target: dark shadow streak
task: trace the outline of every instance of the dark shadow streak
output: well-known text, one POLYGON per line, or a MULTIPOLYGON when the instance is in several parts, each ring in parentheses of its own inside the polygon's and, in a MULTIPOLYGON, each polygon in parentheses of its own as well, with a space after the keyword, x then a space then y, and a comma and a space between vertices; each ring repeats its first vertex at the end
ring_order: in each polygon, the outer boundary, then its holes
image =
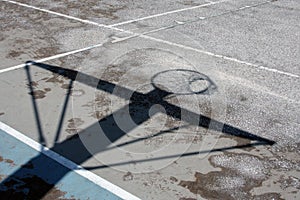
MULTIPOLYGON (((265 138, 258 136, 221 122, 211 119, 208 117, 193 112, 169 103, 163 100, 163 98, 170 94, 170 93, 156 89, 146 94, 141 93, 134 91, 133 93, 131 90, 121 86, 116 85, 112 83, 102 80, 96 78, 71 69, 65 69, 40 63, 35 63, 35 65, 66 77, 72 80, 80 81, 82 83, 92 86, 97 86, 97 89, 113 94, 125 99, 129 99, 133 102, 144 102, 148 100, 150 105, 146 106, 150 108, 153 104, 159 104, 163 106, 167 112, 168 116, 182 120, 181 115, 182 111, 192 119, 196 119, 200 117, 200 120, 190 120, 199 122, 199 124, 191 124, 193 125, 197 125, 201 127, 208 128, 218 131, 220 131, 219 128, 222 127, 222 133, 240 137, 251 140, 255 140, 263 142, 272 146, 275 142, 265 138), (131 98, 126 94, 133 94, 131 98), (115 88, 120 92, 114 92, 115 88), (209 127, 213 122, 214 126, 209 127)), ((144 111, 146 110, 143 104, 144 111)), ((135 120, 135 118, 132 119, 135 120)))
POLYGON ((200 151, 196 151, 187 153, 170 155, 159 157, 151 158, 136 160, 129 161, 117 163, 107 164, 109 165, 95 166, 91 167, 87 166, 84 167, 85 169, 90 170, 101 169, 111 167, 124 165, 131 164, 135 164, 143 162, 148 162, 158 160, 175 158, 191 156, 195 156, 196 155, 209 153, 216 152, 221 152, 238 148, 248 148, 256 146, 265 145, 265 143, 263 142, 259 142, 255 143, 249 144, 244 145, 234 146, 220 148, 216 149, 200 151))
MULTIPOLYGON (((214 130, 220 131, 220 126, 222 127, 221 132, 227 134, 244 138, 251 140, 256 140, 260 142, 253 144, 208 150, 201 153, 207 153, 217 151, 222 151, 237 148, 244 148, 256 145, 272 145, 276 142, 252 134, 226 124, 223 126, 223 123, 195 113, 164 101, 164 97, 171 94, 161 90, 155 89, 146 94, 139 93, 126 88, 82 73, 77 71, 39 63, 29 63, 39 67, 61 75, 68 78, 72 81, 77 81, 98 89, 131 101, 129 104, 113 113, 68 139, 59 143, 55 143, 51 150, 80 165, 97 153, 105 150, 109 145, 113 143, 124 135, 149 119, 148 111, 154 104, 159 104, 165 108, 166 114, 174 118, 181 120, 181 114, 183 110, 188 117, 188 123, 206 128, 212 128, 214 130), (130 116, 136 125, 128 125, 125 132, 117 126, 114 116, 123 113, 129 109, 130 116), (82 137, 87 138, 87 141, 97 143, 92 155, 81 141, 82 137), (99 125, 103 129, 103 134, 99 133, 99 125), (200 122, 194 123, 200 116, 200 122), (119 92, 113 92, 117 88, 119 92), (210 127, 210 123, 216 124, 210 127)), ((72 169, 67 169, 50 173, 43 163, 44 155, 40 154, 28 162, 25 166, 29 163, 34 163, 34 169, 29 170, 22 167, 13 174, 6 178, 0 185, 0 195, 2 194, 1 188, 5 188, 8 182, 14 179, 20 179, 25 176, 37 176, 47 180, 47 175, 51 173, 51 185, 44 185, 43 192, 39 192, 41 186, 35 187, 30 187, 29 190, 36 193, 36 199, 40 199, 59 181, 72 169)), ((189 156, 199 154, 199 152, 185 153, 181 156, 189 156)), ((171 158, 179 155, 172 155, 154 159, 160 159, 171 158)), ((125 145, 139 141, 135 140, 122 144, 125 145)), ((137 162, 142 162, 151 161, 151 159, 144 159, 137 162)), ((36 105, 34 104, 35 113, 38 114, 36 105)), ((37 116, 37 122, 40 128, 40 121, 37 116)), ((115 165, 127 164, 125 163, 116 163, 115 165)), ((34 90, 31 86, 30 91, 34 90)), ((56 138, 59 137, 57 132, 56 138)), ((62 114, 62 119, 65 114, 62 114)), ((29 71, 26 72, 30 75, 29 71)), ((61 129, 59 126, 58 131, 61 129)), ((162 134, 163 132, 156 134, 162 134)))
POLYGON ((63 124, 64 119, 66 111, 70 97, 72 90, 73 85, 73 81, 74 80, 70 79, 70 84, 69 82, 68 88, 62 110, 61 115, 55 137, 54 142, 55 144, 59 139, 59 138, 63 124))
POLYGON ((46 141, 44 137, 42 128, 40 118, 38 109, 37 104, 35 98, 35 92, 33 88, 31 75, 30 70, 30 66, 26 65, 26 67, 25 68, 28 81, 28 85, 31 97, 33 107, 36 121, 37 123, 38 132, 39 136, 39 143, 43 145, 46 145, 46 141))
POLYGON ((161 131, 155 134, 149 136, 143 137, 129 141, 123 143, 110 147, 105 148, 103 151, 105 151, 113 149, 113 148, 125 146, 131 144, 142 141, 148 139, 156 137, 166 133, 169 133, 179 129, 179 128, 186 127, 184 126, 179 126, 181 127, 176 127, 166 130, 161 131))

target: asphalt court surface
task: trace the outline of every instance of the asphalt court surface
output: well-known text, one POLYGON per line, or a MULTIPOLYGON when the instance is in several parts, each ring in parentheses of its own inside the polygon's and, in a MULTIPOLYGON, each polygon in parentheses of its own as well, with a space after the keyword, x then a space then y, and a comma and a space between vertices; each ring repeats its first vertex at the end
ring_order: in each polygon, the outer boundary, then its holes
MULTIPOLYGON (((86 2, 70 1, 1 1, 0 70, 1 105, 0 120, 37 142, 117 186, 142 199, 295 199, 299 199, 300 179, 299 150, 300 136, 299 101, 300 97, 299 38, 300 5, 298 1, 239 1, 235 0, 221 1, 201 1, 90 1, 86 2), (197 94, 206 84, 210 86, 206 92, 197 94), (194 77, 192 82, 187 81, 186 77, 194 77)), ((18 175, 2 171, 2 181, 18 175)), ((67 184, 66 173, 58 179, 67 184)), ((9 154, 4 150, 1 156, 6 159, 9 154)), ((72 191, 65 191, 70 199, 72 191)))

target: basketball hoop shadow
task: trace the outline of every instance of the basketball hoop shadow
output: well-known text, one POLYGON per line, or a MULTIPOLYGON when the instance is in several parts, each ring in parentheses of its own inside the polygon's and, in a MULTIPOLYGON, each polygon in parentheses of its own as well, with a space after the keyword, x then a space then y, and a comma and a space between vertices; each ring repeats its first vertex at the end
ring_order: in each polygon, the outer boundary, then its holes
MULTIPOLYGON (((151 81, 155 89, 145 94, 144 94, 104 80, 100 80, 92 76, 73 70, 45 64, 42 63, 28 62, 28 65, 32 65, 47 70, 65 77, 70 80, 70 88, 74 81, 78 81, 89 86, 94 87, 96 82, 96 89, 97 89, 131 101, 128 105, 101 119, 96 123, 90 126, 68 139, 58 143, 55 143, 51 150, 72 161, 79 165, 87 160, 97 153, 110 149, 109 145, 122 137, 137 126, 142 124, 150 118, 148 111, 153 105, 158 104, 165 108, 166 114, 176 119, 181 120, 181 112, 186 112, 190 119, 200 118, 197 124, 193 124, 195 120, 187 121, 187 123, 205 128, 214 128, 209 126, 212 122, 217 125, 222 125, 222 133, 243 138, 258 142, 247 145, 234 146, 216 149, 188 153, 180 155, 172 155, 148 159, 138 160, 128 162, 118 163, 87 168, 88 169, 102 168, 132 163, 142 162, 184 156, 190 156, 208 152, 221 151, 237 148, 243 148, 260 145, 274 145, 274 141, 261 137, 240 129, 207 117, 169 103, 165 99, 170 95, 175 94, 180 95, 191 94, 208 94, 217 88, 212 81, 206 76, 195 71, 183 70, 171 70, 165 71, 154 76, 151 81), (194 74, 189 80, 189 84, 180 89, 175 93, 175 89, 171 85, 166 88, 162 88, 160 82, 166 74, 176 72, 183 73, 190 73, 194 74), (97 148, 91 153, 82 142, 79 135, 92 135, 91 140, 93 140, 93 135, 98 134, 95 131, 100 125, 108 140, 99 141, 97 148), (111 124, 116 124, 113 116, 128 109, 133 121, 135 122, 136 126, 127 127, 126 133, 117 126, 111 124), (201 88, 194 88, 190 87, 191 83, 199 81, 203 83, 201 88), (138 118, 133 114, 132 110, 139 113, 138 118), (114 93, 115 89, 122 92, 114 93), (127 94, 132 94, 129 100, 127 94), (139 102, 144 102, 142 107, 139 102), (82 78, 77 79, 77 75, 82 78), (184 90, 189 92, 183 92, 184 90)), ((43 177, 42 173, 51 173, 46 169, 42 168, 37 165, 34 170, 29 172, 22 167, 13 174, 6 178, 0 185, 2 188, 9 180, 21 178, 25 171, 27 176, 32 175, 43 177)), ((35 198, 40 199, 54 186, 52 185, 43 186, 43 193, 38 192, 39 187, 28 188, 34 192, 36 190, 39 195, 35 198)), ((54 184, 61 180, 68 172, 68 169, 60 173, 53 173, 54 184)), ((41 163, 44 155, 40 154, 29 161, 28 163, 41 163)), ((114 146, 117 147, 127 145, 146 139, 148 137, 140 138, 121 144, 114 146)), ((168 131, 174 130, 180 127, 175 128, 157 133, 151 137, 163 134, 168 131)), ((58 139, 61 127, 60 121, 55 139, 58 139)), ((70 91, 65 101, 69 100, 70 91)), ((64 105, 63 113, 66 110, 64 105)), ((63 118, 64 113, 60 114, 63 118)), ((40 137, 42 138, 42 131, 40 137)))

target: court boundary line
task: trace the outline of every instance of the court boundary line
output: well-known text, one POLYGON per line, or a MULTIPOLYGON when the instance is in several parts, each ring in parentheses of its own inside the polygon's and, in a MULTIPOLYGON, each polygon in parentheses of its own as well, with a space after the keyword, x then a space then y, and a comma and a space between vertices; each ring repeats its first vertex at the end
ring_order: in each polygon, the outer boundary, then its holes
POLYGON ((37 151, 48 157, 53 160, 59 163, 65 167, 73 171, 79 175, 87 179, 96 185, 123 199, 126 199, 139 200, 141 199, 128 192, 118 186, 87 170, 68 159, 53 151, 48 148, 43 146, 37 142, 22 133, 18 131, 6 124, 0 121, 0 129, 2 130, 9 135, 13 137, 37 151))
MULTIPOLYGON (((298 78, 300 78, 300 75, 294 74, 289 72, 283 71, 277 69, 266 67, 261 65, 255 64, 245 61, 240 60, 236 58, 231 57, 219 54, 216 54, 208 51, 202 50, 188 46, 165 40, 149 36, 142 33, 134 33, 134 32, 115 27, 111 27, 111 26, 94 22, 87 20, 82 19, 64 14, 53 11, 52 11, 34 6, 9 0, 2 0, 2 1, 10 3, 29 8, 55 15, 74 20, 79 21, 83 23, 91 24, 100 27, 106 28, 112 30, 113 30, 132 35, 132 37, 126 37, 129 38, 140 37, 146 39, 162 43, 167 44, 171 46, 175 46, 184 49, 189 50, 207 55, 218 58, 238 63, 243 64, 247 66, 252 67, 263 70, 284 75, 291 77, 298 78)), ((123 41, 125 40, 120 40, 123 41)))
MULTIPOLYGON (((98 44, 83 48, 67 52, 59 54, 53 56, 47 57, 40 59, 39 59, 33 62, 43 62, 51 60, 56 59, 70 55, 74 54, 95 48, 102 46, 103 46, 103 43, 99 44, 98 44)), ((26 67, 27 66, 31 65, 31 63, 24 63, 26 64, 22 64, 6 68, 2 69, 0 69, 0 74, 6 72, 15 70, 26 67)))
POLYGON ((230 1, 232 0, 220 0, 222 1, 211 2, 207 2, 203 4, 196 6, 189 7, 185 8, 179 9, 168 11, 162 13, 151 15, 144 17, 134 19, 121 22, 109 25, 107 26, 113 27, 128 24, 139 21, 155 18, 171 14, 182 12, 195 9, 209 6, 225 2, 230 1))

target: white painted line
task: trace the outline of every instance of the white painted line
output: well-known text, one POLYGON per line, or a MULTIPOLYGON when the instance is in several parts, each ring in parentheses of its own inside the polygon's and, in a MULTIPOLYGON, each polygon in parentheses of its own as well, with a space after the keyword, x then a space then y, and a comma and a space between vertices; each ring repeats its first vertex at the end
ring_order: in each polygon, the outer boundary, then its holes
POLYGON ((269 87, 259 85, 255 83, 239 77, 233 76, 230 74, 218 71, 218 76, 227 81, 229 80, 235 84, 243 85, 246 88, 250 88, 253 90, 260 91, 258 92, 266 93, 277 98, 279 98, 289 102, 300 104, 300 101, 293 99, 290 98, 274 92, 268 88, 269 87))
POLYGON ((83 23, 89 24, 97 26, 103 27, 106 26, 95 22, 94 22, 87 20, 80 19, 76 17, 74 17, 60 13, 53 11, 41 8, 40 8, 26 4, 14 1, 8 0, 2 0, 2 1, 14 4, 25 7, 37 10, 51 14, 59 16, 70 19, 82 22, 83 23))
MULTIPOLYGON (((84 48, 63 53, 48 57, 34 61, 32 61, 32 63, 36 63, 43 62, 59 58, 67 56, 73 54, 88 50, 99 47, 103 45, 103 43, 99 44, 91 46, 84 48)), ((28 63, 26 64, 22 64, 11 67, 10 67, 3 69, 0 70, 0 74, 6 72, 19 69, 32 64, 28 63)))
POLYGON ((295 78, 300 78, 300 76, 296 74, 275 69, 259 65, 244 61, 234 58, 226 56, 213 53, 208 51, 202 50, 176 43, 160 39, 142 34, 140 34, 125 30, 120 28, 114 27, 107 25, 101 24, 87 20, 82 20, 82 19, 51 11, 33 6, 8 0, 1 0, 3 1, 34 9, 45 12, 63 17, 74 20, 76 20, 81 22, 90 24, 109 29, 133 35, 132 37, 127 37, 130 38, 139 37, 166 44, 173 46, 179 47, 184 49, 194 51, 203 54, 226 60, 238 63, 263 70, 288 76, 295 78))
POLYGON ((225 2, 231 0, 220 0, 222 1, 210 2, 200 5, 191 7, 180 9, 169 11, 162 13, 157 14, 148 16, 135 19, 122 22, 110 25, 109 26, 109 27, 113 27, 122 25, 131 23, 148 19, 155 18, 171 14, 176 13, 177 13, 190 10, 213 5, 225 2))
POLYGON ((288 76, 296 78, 300 78, 300 76, 295 74, 267 67, 259 65, 244 61, 234 58, 218 54, 217 54, 203 50, 198 49, 180 44, 164 40, 160 39, 145 35, 140 35, 140 37, 145 38, 151 40, 157 41, 158 42, 167 44, 173 46, 179 47, 183 49, 194 51, 199 53, 204 54, 218 58, 219 58, 230 61, 245 65, 263 70, 269 71, 272 72, 277 73, 288 76))
POLYGON ((37 142, 26 136, 20 132, 14 129, 0 121, 0 129, 4 131, 15 138, 29 146, 37 151, 54 160, 66 167, 72 170, 83 177, 91 181, 97 185, 107 190, 123 199, 135 200, 139 200, 139 198, 126 191, 106 180, 87 170, 73 162, 58 154, 48 148, 43 146, 37 142))

